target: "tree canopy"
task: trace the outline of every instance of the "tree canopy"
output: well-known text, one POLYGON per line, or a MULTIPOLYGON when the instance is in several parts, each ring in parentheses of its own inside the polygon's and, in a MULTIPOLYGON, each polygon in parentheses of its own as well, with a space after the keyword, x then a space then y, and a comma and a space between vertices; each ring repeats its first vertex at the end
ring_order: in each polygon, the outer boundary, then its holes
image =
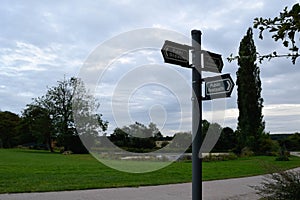
POLYGON ((7 111, 3 111, 5 112, 0 111, 0 147, 9 148, 16 146, 18 133, 17 127, 20 122, 20 118, 17 114, 7 111))
POLYGON ((52 122, 52 116, 50 115, 48 110, 37 105, 27 105, 27 107, 23 112, 22 118, 21 129, 26 133, 22 133, 22 135, 27 134, 31 134, 32 136, 31 141, 28 142, 33 142, 33 140, 38 143, 43 143, 47 145, 48 149, 52 152, 53 152, 52 142, 54 137, 54 128, 52 122))
POLYGON ((89 95, 84 86, 83 82, 79 79, 72 77, 72 78, 59 81, 57 86, 49 88, 46 94, 40 97, 35 99, 31 106, 38 107, 46 111, 47 115, 51 116, 51 120, 58 145, 63 146, 65 151, 69 150, 76 151, 82 151, 79 149, 84 149, 80 141, 79 136, 85 134, 89 136, 98 135, 98 131, 105 131, 109 123, 101 119, 102 114, 91 113, 99 107, 99 104, 93 96, 89 95), (74 117, 81 118, 75 122, 74 117), (89 122, 96 121, 97 125, 89 122), (100 130, 95 128, 98 124, 100 130))
POLYGON ((146 151, 150 151, 150 150, 155 148, 156 146, 155 141, 162 138, 163 137, 161 133, 157 127, 154 123, 150 122, 148 126, 138 122, 134 122, 136 123, 120 128, 116 128, 113 133, 109 136, 110 141, 111 141, 116 145, 123 148, 127 149, 130 148, 130 151, 134 151, 138 152, 146 150, 146 151))

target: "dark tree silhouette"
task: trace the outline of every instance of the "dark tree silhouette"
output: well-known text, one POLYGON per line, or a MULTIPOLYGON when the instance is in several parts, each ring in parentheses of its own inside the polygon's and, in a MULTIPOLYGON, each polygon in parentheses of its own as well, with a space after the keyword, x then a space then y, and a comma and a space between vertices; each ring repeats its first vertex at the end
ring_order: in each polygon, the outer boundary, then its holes
POLYGON ((4 147, 5 148, 10 148, 15 146, 16 144, 17 146, 17 139, 18 133, 17 128, 20 122, 20 120, 19 116, 11 112, 7 111, 1 112, 0 110, 0 148, 4 147))
POLYGON ((32 140, 36 140, 36 142, 46 144, 51 153, 52 152, 54 151, 52 145, 53 132, 54 128, 52 122, 51 116, 48 111, 48 110, 39 106, 35 105, 27 105, 27 107, 23 112, 22 121, 23 131, 26 125, 26 127, 28 132, 22 134, 32 134, 32 140))
POLYGON ((237 130, 239 134, 240 139, 240 143, 243 147, 247 146, 255 152, 259 151, 259 141, 264 130, 264 125, 262 113, 263 104, 263 100, 261 94, 262 89, 261 87, 260 72, 259 68, 256 63, 256 48, 253 39, 253 35, 252 30, 253 29, 249 28, 246 35, 240 43, 239 52, 239 57, 238 62, 239 68, 237 72, 237 79, 238 105, 239 113, 238 122, 238 126, 237 130))

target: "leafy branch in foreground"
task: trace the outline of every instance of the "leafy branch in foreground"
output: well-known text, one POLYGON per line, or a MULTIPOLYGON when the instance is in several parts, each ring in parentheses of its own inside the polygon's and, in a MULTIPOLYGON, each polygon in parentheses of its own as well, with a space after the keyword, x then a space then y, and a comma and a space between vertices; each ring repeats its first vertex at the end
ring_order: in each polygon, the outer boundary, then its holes
MULTIPOLYGON (((277 54, 277 53, 275 50, 274 52, 269 54, 264 55, 260 55, 257 51, 256 55, 257 53, 257 58, 260 64, 261 63, 266 59, 269 61, 274 58, 286 57, 287 58, 291 57, 295 57, 295 62, 296 60, 296 58, 300 56, 300 54, 277 54)), ((241 58, 245 58, 246 59, 250 57, 248 56, 233 56, 233 54, 230 54, 229 58, 228 56, 227 59, 230 64, 233 61, 237 60, 241 58)), ((293 61, 293 58, 292 59, 293 61)), ((293 62, 294 64, 294 61, 293 62)))
MULTIPOLYGON (((284 57, 291 58, 293 64, 295 64, 297 59, 300 55, 298 44, 296 43, 300 41, 299 33, 300 31, 300 3, 295 3, 290 11, 286 6, 283 11, 284 12, 280 12, 279 16, 272 19, 270 18, 266 19, 261 17, 259 18, 255 18, 253 27, 259 30, 259 38, 263 40, 264 39, 263 34, 265 30, 272 34, 272 38, 273 38, 275 42, 282 41, 283 46, 289 50, 289 53, 283 54, 279 54, 275 51, 271 53, 265 55, 261 55, 257 52, 257 57, 260 63, 265 59, 270 60, 274 58, 284 57)), ((231 55, 226 59, 231 62, 240 58, 241 57, 231 55)))
POLYGON ((296 60, 300 55, 299 52, 299 48, 296 43, 296 36, 300 31, 300 3, 295 3, 290 11, 286 6, 283 11, 284 12, 280 12, 279 16, 272 19, 271 18, 265 19, 261 17, 254 19, 254 28, 259 30, 259 38, 263 40, 263 32, 266 30, 272 33, 272 38, 276 41, 281 40, 284 47, 289 48, 290 53, 285 55, 279 55, 275 52, 268 55, 261 56, 260 58, 261 60, 266 59, 271 59, 277 57, 291 57, 293 64, 295 64, 296 60))

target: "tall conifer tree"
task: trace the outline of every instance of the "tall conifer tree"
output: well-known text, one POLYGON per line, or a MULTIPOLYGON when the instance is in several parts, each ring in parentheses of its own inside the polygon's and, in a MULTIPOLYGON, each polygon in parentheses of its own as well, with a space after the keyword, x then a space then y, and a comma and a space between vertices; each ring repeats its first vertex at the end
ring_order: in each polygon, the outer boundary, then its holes
POLYGON ((260 70, 256 63, 257 56, 256 49, 253 38, 253 33, 251 28, 249 28, 246 35, 244 37, 240 42, 238 63, 239 67, 237 74, 238 110, 239 108, 238 126, 237 131, 238 129, 241 148, 246 147, 246 146, 256 153, 259 151, 260 140, 264 131, 264 125, 262 112, 263 104, 263 99, 261 96, 262 87, 261 89, 260 70))

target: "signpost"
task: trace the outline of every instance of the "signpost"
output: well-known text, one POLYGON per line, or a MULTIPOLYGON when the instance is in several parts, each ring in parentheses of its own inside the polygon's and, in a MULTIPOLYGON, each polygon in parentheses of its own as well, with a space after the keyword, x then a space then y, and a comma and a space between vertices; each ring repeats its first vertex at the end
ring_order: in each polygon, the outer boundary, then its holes
POLYGON ((166 40, 161 50, 163 57, 166 63, 168 63, 182 66, 183 67, 188 67, 192 66, 189 64, 189 50, 193 49, 190 46, 176 43, 171 41, 166 40))
POLYGON ((234 83, 230 75, 231 74, 223 74, 223 75, 212 77, 204 78, 205 86, 205 100, 209 100, 219 98, 231 97, 230 96, 233 90, 234 84, 234 83))
POLYGON ((218 73, 221 73, 224 64, 223 63, 221 55, 207 51, 201 50, 201 31, 197 30, 192 30, 191 34, 192 38, 192 47, 187 45, 181 44, 166 40, 161 50, 165 62, 168 63, 178 65, 185 67, 192 68, 192 85, 193 89, 192 120, 192 132, 193 136, 192 153, 192 200, 202 200, 202 157, 199 153, 202 141, 201 142, 202 128, 202 100, 210 100, 220 98, 230 97, 234 86, 234 83, 229 74, 212 77, 202 78, 201 72, 206 71, 218 73), (205 81, 205 97, 202 97, 202 82, 205 81), (190 63, 189 56, 189 51, 192 50, 193 56, 192 63, 190 63), (203 59, 204 66, 201 65, 203 59))
POLYGON ((192 97, 192 135, 193 139, 192 146, 192 200, 202 200, 202 156, 199 156, 199 151, 202 143, 201 139, 202 135, 202 90, 201 57, 201 37, 202 33, 198 30, 192 30, 191 34, 192 38, 192 46, 194 47, 193 56, 192 80, 192 86, 193 90, 192 97))

